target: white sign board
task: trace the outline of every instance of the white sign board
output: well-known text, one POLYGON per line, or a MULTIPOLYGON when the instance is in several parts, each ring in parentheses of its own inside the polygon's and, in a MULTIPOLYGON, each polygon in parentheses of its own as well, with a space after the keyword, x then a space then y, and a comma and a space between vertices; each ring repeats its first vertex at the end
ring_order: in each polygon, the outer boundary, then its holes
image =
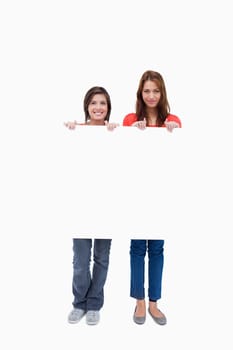
POLYGON ((142 130, 131 127, 121 127, 109 132, 105 127, 91 126, 82 126, 74 130, 64 129, 64 137, 61 141, 62 151, 59 159, 62 164, 62 170, 59 175, 60 183, 60 214, 57 218, 61 223, 74 238, 142 238, 146 239, 153 238, 163 238, 179 225, 180 215, 180 202, 182 150, 182 129, 177 129, 170 133, 164 128, 149 128, 142 130))

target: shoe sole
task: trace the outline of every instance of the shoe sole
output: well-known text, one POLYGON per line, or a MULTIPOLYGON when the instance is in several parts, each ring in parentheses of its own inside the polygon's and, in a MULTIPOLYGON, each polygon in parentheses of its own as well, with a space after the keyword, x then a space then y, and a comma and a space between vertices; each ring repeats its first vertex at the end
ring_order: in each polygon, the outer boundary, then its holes
POLYGON ((100 321, 94 322, 86 321, 86 324, 89 325, 97 325, 99 322, 100 321))

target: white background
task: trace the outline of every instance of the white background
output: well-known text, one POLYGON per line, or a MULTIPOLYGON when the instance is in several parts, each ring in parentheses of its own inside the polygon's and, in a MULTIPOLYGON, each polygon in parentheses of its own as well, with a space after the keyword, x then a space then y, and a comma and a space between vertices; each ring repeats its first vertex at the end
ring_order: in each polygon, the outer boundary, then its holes
MULTIPOLYGON (((231 109, 232 55, 231 44, 232 23, 230 1, 114 1, 9 1, 1 1, 0 10, 1 60, 0 64, 1 126, 0 136, 1 168, 1 312, 1 348, 8 349, 22 348, 27 349, 55 348, 64 349, 79 347, 108 349, 112 347, 148 347, 190 349, 215 347, 232 349, 230 329, 232 310, 232 247, 231 242, 232 224, 231 109), (82 102, 87 89, 94 85, 102 85, 110 92, 113 107, 110 120, 121 122, 125 115, 134 110, 136 91, 141 74, 148 69, 158 70, 164 76, 172 112, 181 118, 184 130, 191 136, 186 154, 188 166, 193 161, 193 167, 187 169, 188 178, 181 189, 182 193, 191 191, 186 212, 180 213, 180 219, 185 223, 186 231, 176 232, 166 241, 163 295, 160 306, 169 319, 166 327, 158 327, 149 318, 144 326, 139 327, 132 322, 134 302, 129 296, 129 239, 113 241, 110 268, 105 290, 106 298, 98 327, 89 327, 83 322, 78 325, 69 325, 66 320, 71 307, 72 253, 70 234, 64 235, 56 224, 55 209, 45 210, 46 192, 51 190, 49 167, 54 161, 59 165, 59 154, 56 147, 64 120, 84 120, 82 102)), ((59 190, 56 194, 58 206, 61 199, 59 190)), ((65 170, 60 162, 60 173, 65 170)))

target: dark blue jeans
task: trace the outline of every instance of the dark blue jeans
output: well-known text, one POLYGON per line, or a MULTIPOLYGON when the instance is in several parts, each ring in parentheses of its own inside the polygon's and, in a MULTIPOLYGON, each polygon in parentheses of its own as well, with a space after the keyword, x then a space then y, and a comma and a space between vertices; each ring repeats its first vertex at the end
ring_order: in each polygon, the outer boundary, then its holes
POLYGON ((131 282, 130 289, 130 296, 137 299, 145 299, 145 289, 144 285, 145 281, 145 257, 147 251, 148 253, 148 296, 150 301, 155 301, 161 298, 162 277, 164 258, 163 252, 164 250, 164 240, 131 240, 130 251, 131 282))
POLYGON ((73 239, 73 278, 72 287, 74 298, 73 307, 85 310, 100 310, 104 302, 104 286, 106 279, 108 270, 111 241, 110 239, 73 239), (93 241, 94 241, 93 252, 93 261, 92 272, 91 269, 91 257, 93 241))

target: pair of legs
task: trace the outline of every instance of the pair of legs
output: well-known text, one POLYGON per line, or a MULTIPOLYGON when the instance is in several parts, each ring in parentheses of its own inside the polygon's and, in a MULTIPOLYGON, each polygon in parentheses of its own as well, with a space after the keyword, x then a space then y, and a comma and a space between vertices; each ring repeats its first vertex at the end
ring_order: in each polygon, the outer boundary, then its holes
POLYGON ((150 313, 156 318, 160 318, 164 317, 163 313, 158 309, 157 304, 157 300, 161 298, 162 278, 164 259, 163 250, 164 252, 164 240, 131 240, 130 249, 130 261, 131 273, 130 296, 136 299, 137 303, 136 307, 135 312, 136 317, 145 317, 146 312, 145 293, 145 289, 144 285, 145 281, 145 258, 147 252, 148 254, 148 286, 149 308, 150 313))
POLYGON ((73 306, 76 309, 80 309, 86 311, 92 310, 97 311, 101 309, 104 303, 104 286, 106 281, 109 263, 109 258, 111 243, 111 239, 73 239, 73 275, 72 288, 74 297, 73 306), (93 265, 91 271, 92 250, 93 248, 93 265))

